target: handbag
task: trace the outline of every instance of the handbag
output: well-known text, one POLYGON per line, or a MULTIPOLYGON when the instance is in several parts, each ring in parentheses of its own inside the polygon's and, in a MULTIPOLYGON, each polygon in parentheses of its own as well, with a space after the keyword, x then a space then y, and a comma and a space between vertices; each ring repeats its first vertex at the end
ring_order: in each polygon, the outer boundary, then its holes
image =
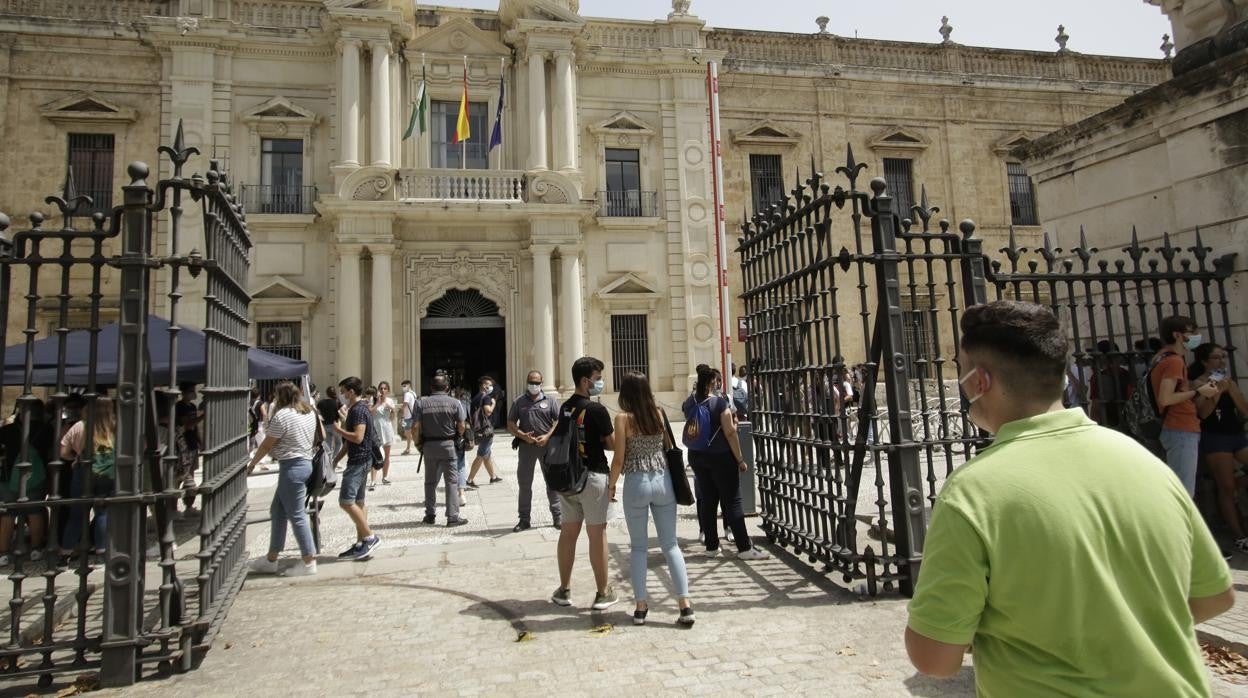
POLYGON ((677 505, 688 506, 695 504, 695 499, 686 475, 683 451, 675 445, 674 435, 669 420, 664 412, 664 418, 667 440, 665 444, 664 454, 677 505))
POLYGON ((337 475, 333 465, 333 455, 326 451, 326 444, 323 424, 318 415, 316 435, 313 454, 311 461, 312 469, 306 484, 307 492, 309 496, 318 498, 327 496, 335 487, 337 483, 337 475))

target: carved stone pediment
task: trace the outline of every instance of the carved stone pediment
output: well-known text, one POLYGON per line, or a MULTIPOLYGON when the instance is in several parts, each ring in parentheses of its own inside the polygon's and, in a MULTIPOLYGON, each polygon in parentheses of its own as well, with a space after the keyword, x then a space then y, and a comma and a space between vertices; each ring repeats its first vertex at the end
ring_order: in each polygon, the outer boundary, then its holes
POLYGON ((579 0, 501 0, 499 8, 499 17, 507 26, 524 19, 582 24, 583 21, 579 15, 579 0))
POLYGON ((1002 157, 1006 157, 1013 148, 1024 146, 1035 140, 1038 136, 1022 131, 1016 131, 998 140, 991 146, 993 152, 1002 157))
POLYGON ((501 42, 496 33, 481 29, 465 18, 456 18, 425 34, 413 42, 408 44, 407 51, 409 55, 416 53, 480 56, 484 55, 501 56, 510 56, 511 48, 501 42))
POLYGON ((287 279, 281 276, 274 276, 268 283, 250 293, 253 302, 266 300, 277 301, 301 301, 315 303, 320 300, 319 296, 287 279))
POLYGON ((609 309, 654 309, 662 296, 651 283, 634 273, 629 272, 621 275, 601 288, 593 294, 594 299, 609 309))
POLYGON ((899 150, 918 151, 923 150, 930 146, 930 140, 920 132, 898 126, 890 126, 877 133, 868 143, 873 150, 899 150))
POLYGON ((276 122, 291 124, 313 125, 319 122, 320 116, 283 96, 276 96, 251 109, 244 112, 241 118, 244 123, 253 124, 257 123, 276 122))
POLYGON ((731 135, 732 143, 740 145, 767 145, 790 146, 796 145, 801 139, 800 134, 770 119, 766 119, 751 124, 744 128, 732 131, 731 135))
POLYGON ((413 254, 407 257, 405 265, 405 280, 406 292, 413 301, 414 309, 422 319, 428 315, 429 304, 445 295, 451 289, 465 290, 476 289, 482 296, 496 304, 500 315, 506 316, 511 308, 511 297, 518 287, 515 260, 509 253, 475 252, 462 249, 452 252, 413 254))
POLYGON ((654 135, 655 131, 644 120, 627 111, 621 111, 610 117, 594 124, 589 127, 590 132, 596 135, 603 135, 620 134, 647 138, 654 135))
POLYGON ((138 117, 135 109, 121 106, 104 98, 92 91, 88 90, 74 93, 41 106, 39 110, 43 117, 53 121, 84 122, 133 122, 138 117))

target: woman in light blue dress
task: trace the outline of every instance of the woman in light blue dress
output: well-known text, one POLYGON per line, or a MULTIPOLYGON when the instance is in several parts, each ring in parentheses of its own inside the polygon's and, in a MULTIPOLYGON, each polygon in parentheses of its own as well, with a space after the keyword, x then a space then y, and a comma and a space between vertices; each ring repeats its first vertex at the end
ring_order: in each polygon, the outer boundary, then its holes
MULTIPOLYGON (((391 389, 388 382, 383 381, 378 384, 370 409, 372 414, 374 437, 381 447, 384 457, 383 466, 381 470, 382 484, 388 485, 392 484, 388 477, 391 461, 391 447, 397 440, 396 429, 394 421, 397 410, 396 402, 390 397, 391 389)), ((369 490, 375 489, 378 470, 373 470, 371 475, 369 490)))

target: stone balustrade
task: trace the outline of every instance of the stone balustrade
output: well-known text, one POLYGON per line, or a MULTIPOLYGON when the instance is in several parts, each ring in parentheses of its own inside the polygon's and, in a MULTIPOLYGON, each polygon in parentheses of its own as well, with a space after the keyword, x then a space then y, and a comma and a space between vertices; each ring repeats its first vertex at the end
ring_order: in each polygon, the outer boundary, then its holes
POLYGON ((92 21, 127 22, 150 16, 167 16, 168 3, 158 0, 111 0, 105 3, 98 0, 0 0, 0 14, 21 15, 39 17, 69 18, 92 21))
POLYGON ((232 4, 231 19, 244 25, 266 27, 306 29, 321 27, 321 19, 324 12, 323 2, 314 1, 235 0, 232 4))
POLYGON ((525 172, 521 171, 496 170, 403 169, 398 173, 398 199, 403 200, 424 200, 499 201, 518 202, 523 200, 525 172))
POLYGON ((588 25, 586 35, 587 43, 592 46, 615 49, 636 50, 644 50, 657 48, 663 45, 661 28, 652 23, 630 22, 604 22, 594 21, 588 25))

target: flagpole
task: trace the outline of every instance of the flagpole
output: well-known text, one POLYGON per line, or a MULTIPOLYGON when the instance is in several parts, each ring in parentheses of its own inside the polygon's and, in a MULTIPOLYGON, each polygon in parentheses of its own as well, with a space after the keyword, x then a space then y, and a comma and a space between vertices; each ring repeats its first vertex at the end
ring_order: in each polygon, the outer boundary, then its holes
MULTIPOLYGON (((470 123, 470 106, 467 100, 467 84, 468 60, 466 55, 463 56, 464 64, 464 83, 463 87, 464 95, 464 107, 470 123)), ((466 139, 461 140, 461 169, 466 171, 466 139)))
MULTIPOLYGON (((423 51, 421 55, 422 79, 422 86, 421 90, 428 91, 428 86, 426 80, 426 55, 423 51)), ((424 134, 422 130, 417 139, 415 149, 416 161, 418 165, 421 164, 419 151, 422 143, 424 134)), ((430 155, 429 162, 423 166, 427 167, 432 166, 431 157, 431 150, 430 155)), ((424 99, 424 94, 418 94, 418 100, 424 99)), ((422 106, 418 101, 417 107, 418 111, 422 106)))
MULTIPOLYGON (((500 115, 502 112, 502 100, 504 97, 502 86, 505 79, 506 61, 505 57, 500 57, 500 104, 497 111, 500 115)), ((496 170, 502 171, 503 150, 500 146, 500 153, 496 161, 496 170)), ((501 136, 501 125, 500 127, 500 138, 501 136)))

